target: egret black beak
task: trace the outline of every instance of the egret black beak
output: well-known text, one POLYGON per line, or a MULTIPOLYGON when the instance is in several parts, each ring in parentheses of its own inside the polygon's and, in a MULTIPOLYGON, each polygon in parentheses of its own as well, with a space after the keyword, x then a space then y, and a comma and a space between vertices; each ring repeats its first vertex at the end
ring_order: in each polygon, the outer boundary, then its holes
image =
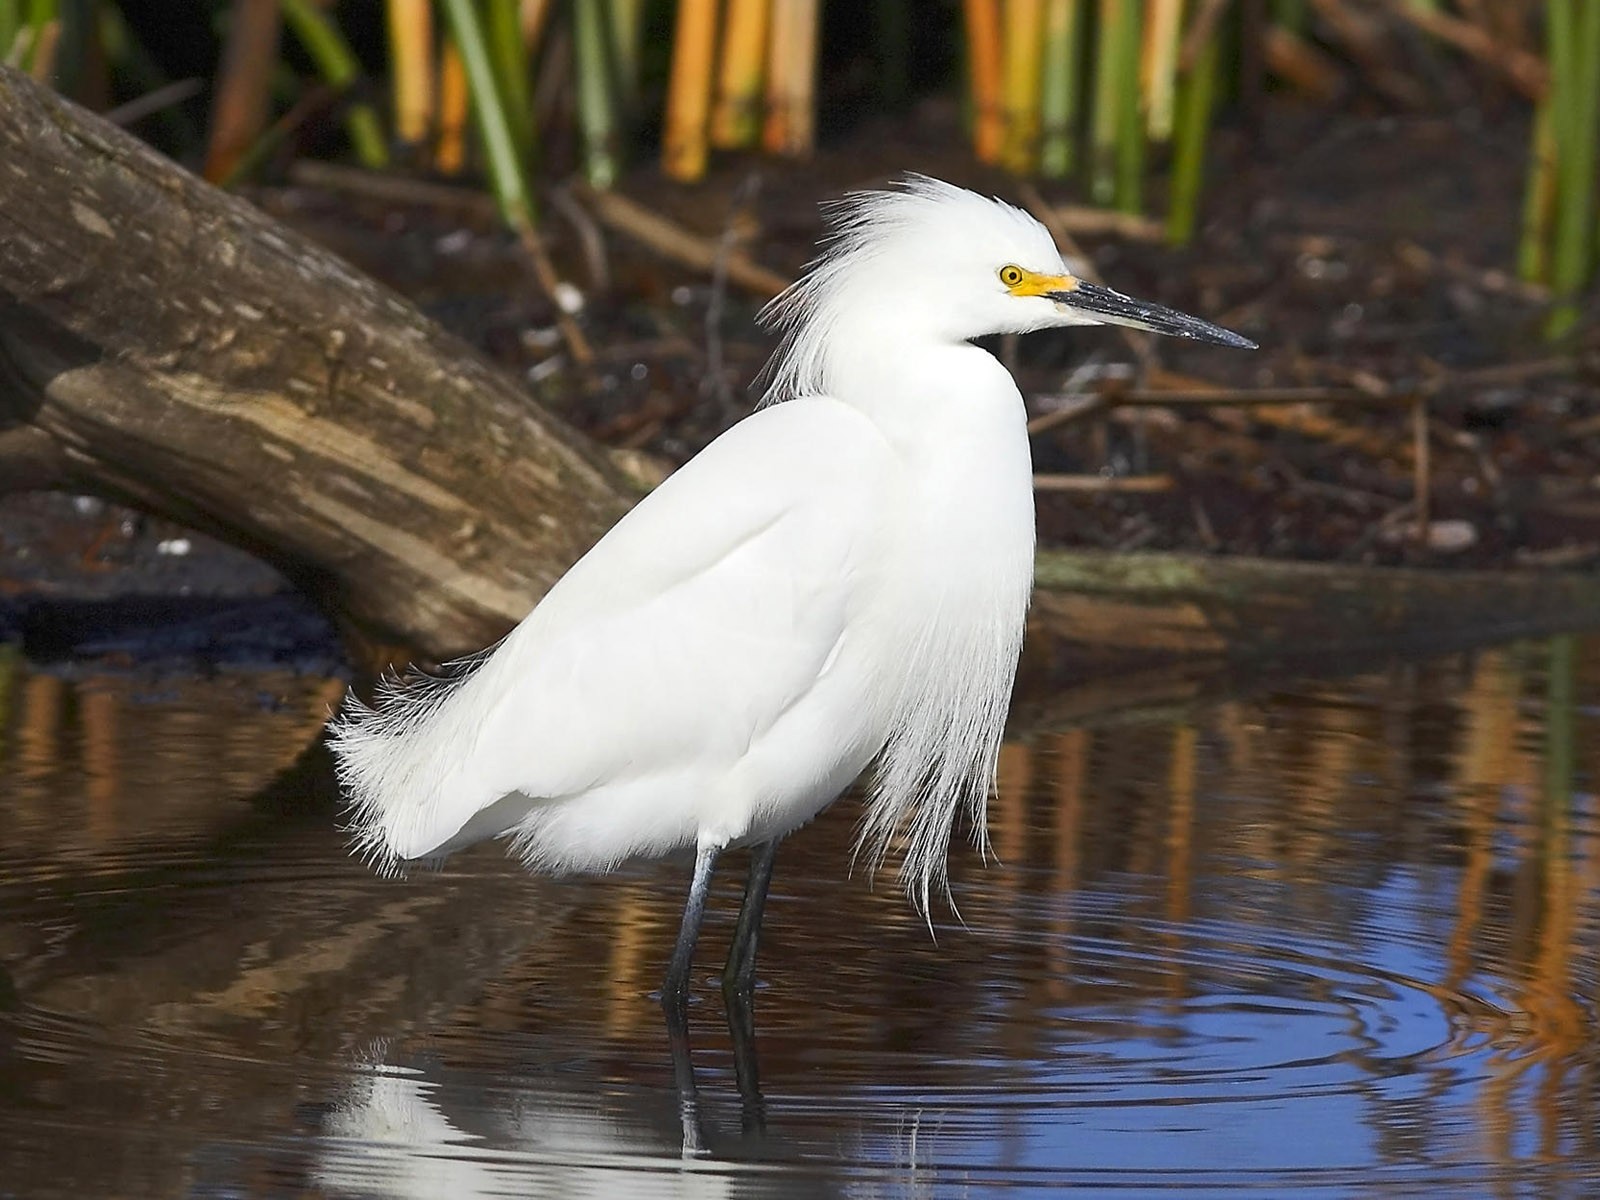
POLYGON ((1050 299, 1083 313, 1091 315, 1106 323, 1123 325, 1165 335, 1245 349, 1257 349, 1255 342, 1201 319, 1158 305, 1134 299, 1106 287, 1078 280, 1076 288, 1046 293, 1050 299))

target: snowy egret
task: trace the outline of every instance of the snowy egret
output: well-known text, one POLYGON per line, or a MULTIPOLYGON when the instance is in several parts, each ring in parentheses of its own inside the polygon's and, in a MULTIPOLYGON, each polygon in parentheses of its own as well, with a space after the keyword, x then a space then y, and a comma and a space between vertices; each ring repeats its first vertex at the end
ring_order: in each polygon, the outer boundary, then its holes
POLYGON ((1006 369, 969 338, 1106 322, 1240 348, 1254 344, 1215 325, 1081 280, 1069 271, 1046 229, 1024 211, 933 179, 912 175, 892 190, 856 193, 837 205, 825 251, 765 315, 784 332, 763 406, 727 431, 623 517, 496 648, 451 678, 392 684, 370 708, 351 699, 330 733, 358 849, 383 868, 442 856, 479 840, 503 836, 532 871, 608 871, 626 860, 696 849, 693 878, 662 998, 681 1008, 714 863, 729 847, 755 848, 723 985, 734 996, 751 988, 762 912, 777 844, 874 767, 858 849, 876 865, 892 842, 903 844, 902 882, 924 914, 934 887, 942 887, 952 823, 965 811, 979 845, 1032 584, 1035 521, 1023 400, 1006 369))

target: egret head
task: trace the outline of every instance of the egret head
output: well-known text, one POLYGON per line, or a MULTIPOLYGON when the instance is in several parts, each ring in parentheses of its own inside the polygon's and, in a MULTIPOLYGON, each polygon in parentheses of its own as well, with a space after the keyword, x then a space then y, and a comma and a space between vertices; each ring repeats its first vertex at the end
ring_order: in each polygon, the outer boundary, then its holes
POLYGON ((1064 326, 1119 324, 1163 334, 1235 347, 1254 348, 1255 343, 1208 322, 1159 305, 1140 301, 1078 277, 1066 264, 1047 229, 1031 215, 1008 204, 929 177, 912 174, 891 190, 853 193, 829 207, 830 237, 804 277, 769 305, 764 319, 787 331, 773 377, 774 394, 826 385, 822 368, 828 347, 849 331, 866 331, 881 344, 884 337, 957 341, 999 333, 1023 333, 1064 326))

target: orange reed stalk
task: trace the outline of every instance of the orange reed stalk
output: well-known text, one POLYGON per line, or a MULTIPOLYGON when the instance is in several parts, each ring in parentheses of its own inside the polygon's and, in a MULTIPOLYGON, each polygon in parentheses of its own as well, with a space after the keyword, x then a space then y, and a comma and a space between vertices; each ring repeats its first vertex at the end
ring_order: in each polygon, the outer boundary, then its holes
POLYGON ((1001 102, 1001 73, 1002 51, 1000 0, 964 0, 964 13, 973 109, 974 148, 977 156, 982 162, 997 163, 1001 154, 1005 128, 1001 102))
POLYGON ((703 176, 707 159, 707 132, 713 73, 717 10, 716 0, 679 0, 666 109, 663 154, 663 171, 669 176, 686 182, 703 176))
POLYGON ((451 175, 460 173, 465 165, 469 99, 469 88, 464 63, 453 40, 445 42, 439 68, 438 135, 435 152, 435 165, 442 174, 451 175))
POLYGON ((215 87, 207 149, 203 170, 204 177, 215 184, 231 176, 241 157, 255 144, 265 130, 269 116, 272 77, 277 66, 281 18, 278 0, 236 0, 215 87))
POLYGON ((771 28, 766 120, 763 130, 763 145, 769 152, 795 157, 810 154, 814 144, 815 71, 819 13, 817 0, 775 0, 771 28))

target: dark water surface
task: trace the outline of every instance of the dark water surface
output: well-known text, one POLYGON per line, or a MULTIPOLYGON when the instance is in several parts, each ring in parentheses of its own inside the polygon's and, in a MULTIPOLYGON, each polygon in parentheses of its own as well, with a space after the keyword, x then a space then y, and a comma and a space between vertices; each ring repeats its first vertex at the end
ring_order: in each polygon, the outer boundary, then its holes
MULTIPOLYGON (((1600 922, 1600 639, 1553 639, 1328 677, 1216 682, 1169 671, 1025 700, 990 817, 998 864, 958 851, 952 870, 961 923, 941 919, 935 945, 888 880, 847 873, 855 804, 847 800, 783 848, 770 907, 755 1021, 760 1090, 738 1084, 735 1047, 716 988, 702 983, 691 1017, 695 1095, 680 1087, 653 989, 664 966, 687 881, 686 863, 637 867, 609 880, 529 880, 491 846, 404 881, 374 879, 343 853, 313 736, 341 684, 300 674, 228 672, 209 680, 48 671, 0 654, 0 1196, 1039 1196, 1071 1183, 1090 1195, 1579 1197, 1600 1177, 1597 926, 1600 922)), ((720 873, 698 974, 712 976, 729 933, 742 863, 720 873)))

